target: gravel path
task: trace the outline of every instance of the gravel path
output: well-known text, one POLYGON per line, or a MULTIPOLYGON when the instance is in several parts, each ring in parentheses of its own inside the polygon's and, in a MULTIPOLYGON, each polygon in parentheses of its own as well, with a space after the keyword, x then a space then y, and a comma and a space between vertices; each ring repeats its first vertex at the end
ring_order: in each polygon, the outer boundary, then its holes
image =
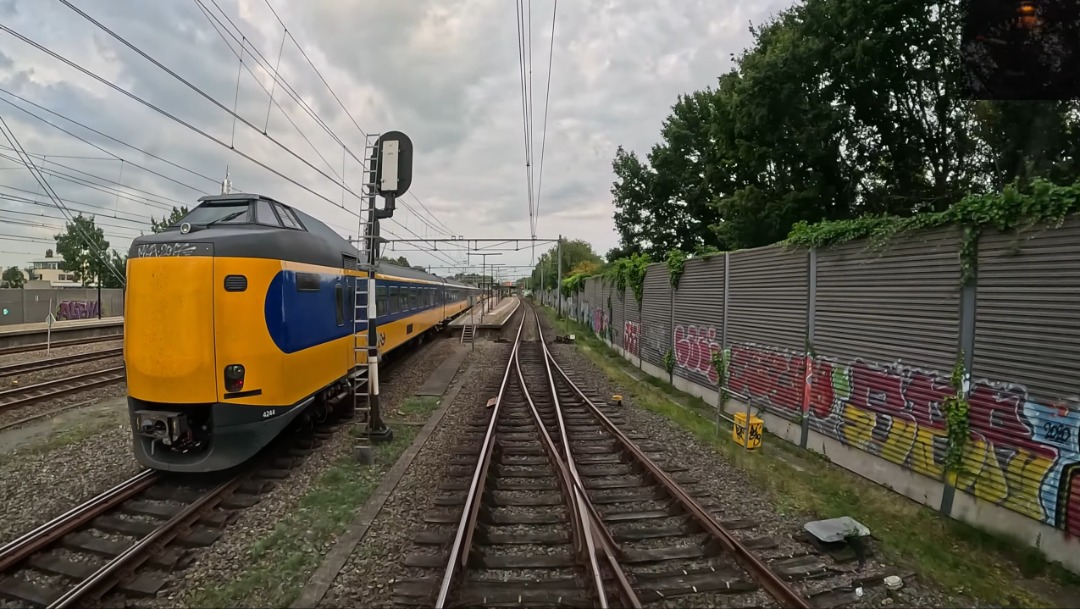
POLYGON ((6 542, 137 473, 140 467, 131 453, 131 438, 127 422, 115 422, 104 430, 71 444, 40 454, 13 454, 0 457, 0 496, 4 497, 3 516, 0 520, 0 543, 6 542))
MULTIPOLYGON (((157 598, 139 602, 140 606, 162 608, 188 606, 191 595, 198 590, 233 580, 242 574, 249 559, 249 550, 256 541, 270 534, 279 519, 291 511, 323 472, 336 461, 352 453, 354 444, 344 428, 312 454, 280 484, 263 496, 255 506, 241 511, 237 520, 226 528, 223 536, 210 547, 192 551, 190 557, 194 559, 192 566, 173 575, 172 581, 158 593, 157 598)), ((393 412, 415 391, 447 356, 452 348, 449 339, 440 338, 400 362, 388 376, 380 379, 380 394, 387 413, 393 412)), ((320 549, 323 554, 330 549, 328 545, 320 549)))
MULTIPOLYGON (((72 356, 102 350, 122 347, 123 339, 120 335, 114 340, 50 349, 48 358, 72 356)), ((0 355, 0 366, 46 359, 44 350, 33 351, 0 355)))
MULTIPOLYGON (((768 536, 779 542, 779 548, 758 551, 758 557, 769 558, 806 554, 811 548, 793 539, 810 517, 782 516, 766 496, 753 490, 755 486, 751 478, 711 447, 701 444, 692 434, 679 428, 662 416, 635 406, 618 384, 609 381, 607 375, 573 345, 549 344, 549 348, 564 369, 573 370, 579 386, 601 396, 623 394, 627 413, 625 431, 643 434, 649 439, 649 443, 665 447, 665 461, 686 467, 698 482, 697 486, 717 498, 723 509, 722 520, 750 519, 758 523, 757 527, 737 532, 738 537, 745 539, 768 536), (748 489, 743 493, 732 489, 748 489)), ((872 582, 864 585, 864 597, 856 606, 868 607, 895 606, 925 607, 936 606, 959 606, 957 599, 933 589, 916 578, 905 578, 903 588, 895 592, 887 592, 880 577, 875 577, 872 582)), ((888 566, 871 557, 860 570, 857 564, 831 565, 840 570, 851 569, 851 573, 844 577, 846 583, 861 577, 882 573, 907 571, 899 568, 890 571, 888 566)), ((805 594, 820 592, 814 581, 794 585, 805 594)), ((549 341, 554 338, 554 330, 544 317, 544 332, 549 341)), ((831 579, 828 586, 834 587, 837 580, 831 579)))
POLYGON ((511 348, 510 344, 478 341, 474 361, 478 363, 477 371, 464 381, 464 385, 439 426, 432 434, 395 489, 320 604, 319 607, 385 607, 394 605, 391 597, 395 578, 400 577, 404 558, 414 551, 413 535, 426 528, 423 519, 425 512, 432 507, 429 499, 437 490, 448 464, 447 456, 460 437, 474 410, 482 406, 498 387, 511 348))

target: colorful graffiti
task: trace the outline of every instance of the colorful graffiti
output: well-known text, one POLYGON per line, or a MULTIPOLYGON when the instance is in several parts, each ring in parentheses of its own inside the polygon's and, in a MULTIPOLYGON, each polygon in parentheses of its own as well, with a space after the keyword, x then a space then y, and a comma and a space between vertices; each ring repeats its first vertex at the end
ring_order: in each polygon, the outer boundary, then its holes
POLYGON ((640 332, 641 326, 640 322, 626 321, 624 325, 623 347, 631 355, 636 356, 640 356, 640 332))
MULTIPOLYGON (((979 498, 1074 533, 1080 533, 1080 494, 1076 490, 1080 460, 1080 410, 1062 405, 1048 406, 1033 400, 1023 386, 979 380, 972 385, 969 397, 970 438, 965 448, 962 470, 955 480, 956 487, 979 498)), ((899 364, 882 365, 856 360, 847 365, 820 358, 813 362, 810 393, 806 411, 811 428, 923 475, 941 479, 947 444, 945 419, 942 407, 945 398, 955 393, 945 374, 899 364)), ((779 364, 774 353, 756 355, 772 364, 773 383, 788 386, 780 377, 800 359, 795 354, 787 358, 788 369, 779 364)), ((765 385, 760 381, 748 385, 756 396, 765 385)), ((788 397, 777 405, 797 404, 788 397)))
POLYGON ((55 317, 58 320, 64 320, 87 319, 98 317, 100 309, 100 303, 96 301, 62 301, 59 304, 55 317))
POLYGON ((601 307, 592 308, 592 331, 598 335, 603 336, 607 332, 610 321, 610 316, 607 310, 601 307))
POLYGON ((680 368, 706 376, 711 384, 716 384, 719 380, 718 372, 712 364, 713 354, 721 351, 720 340, 716 328, 710 326, 676 325, 674 333, 674 352, 676 367, 680 368))
POLYGON ((750 344, 735 344, 731 346, 727 386, 733 391, 764 401, 763 405, 785 414, 794 414, 801 410, 803 402, 803 393, 805 359, 802 354, 794 354, 750 344))

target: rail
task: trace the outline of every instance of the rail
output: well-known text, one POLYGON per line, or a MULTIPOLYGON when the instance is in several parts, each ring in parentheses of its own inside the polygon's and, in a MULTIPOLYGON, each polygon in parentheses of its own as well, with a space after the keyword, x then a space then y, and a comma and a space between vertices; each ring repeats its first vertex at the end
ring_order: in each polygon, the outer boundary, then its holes
POLYGON ((482 445, 477 467, 472 478, 459 524, 455 535, 445 573, 441 583, 435 607, 441 609, 445 607, 450 594, 450 590, 460 571, 466 565, 471 546, 480 506, 480 497, 489 469, 494 446, 498 417, 507 388, 510 374, 520 346, 524 319, 517 331, 509 360, 507 364, 482 445))
POLYGON ((50 343, 43 342, 5 347, 0 348, 0 355, 5 355, 29 352, 32 351, 44 350, 48 347, 52 349, 90 344, 100 342, 114 341, 123 339, 123 333, 117 333, 99 336, 74 339, 55 340, 50 343))
POLYGON ((80 354, 0 366, 0 378, 14 375, 100 360, 123 355, 123 348, 114 348, 80 354))
MULTIPOLYGON (((542 337, 542 331, 537 321, 546 361, 564 384, 572 390, 616 441, 644 467, 646 472, 686 509, 696 522, 745 568, 781 606, 802 609, 810 609, 811 605, 785 582, 726 529, 713 519, 711 515, 672 478, 650 459, 601 411, 569 377, 555 359, 542 337)), ((555 375, 551 376, 553 392, 555 375)), ((569 444, 564 444, 569 455, 569 444)))
POLYGON ((0 411, 41 401, 96 387, 117 383, 123 381, 125 377, 124 365, 110 368, 52 380, 22 387, 16 387, 0 391, 0 411))
POLYGON ((19 563, 65 536, 88 523, 101 514, 118 506, 155 483, 159 478, 159 474, 152 470, 144 470, 138 474, 46 523, 0 547, 0 573, 8 572, 19 563))

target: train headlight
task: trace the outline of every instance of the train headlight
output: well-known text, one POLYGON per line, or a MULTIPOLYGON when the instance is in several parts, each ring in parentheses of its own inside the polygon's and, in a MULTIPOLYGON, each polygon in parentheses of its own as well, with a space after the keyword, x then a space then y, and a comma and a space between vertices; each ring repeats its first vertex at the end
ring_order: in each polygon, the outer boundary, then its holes
POLYGON ((224 372, 226 391, 230 392, 234 392, 242 390, 244 383, 245 369, 243 365, 237 364, 231 364, 225 367, 224 372))

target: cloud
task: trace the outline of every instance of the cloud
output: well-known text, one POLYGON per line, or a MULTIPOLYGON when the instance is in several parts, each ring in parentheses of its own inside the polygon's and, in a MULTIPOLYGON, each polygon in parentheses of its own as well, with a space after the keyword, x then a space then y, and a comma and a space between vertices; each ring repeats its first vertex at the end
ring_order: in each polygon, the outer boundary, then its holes
MULTIPOLYGON (((93 147, 0 102, 0 110, 23 145, 50 171, 49 182, 77 210, 96 210, 113 247, 122 248, 172 205, 218 191, 227 165, 236 188, 268 194, 304 209, 346 235, 358 232, 357 199, 340 186, 359 193, 362 132, 405 131, 416 148, 413 193, 401 200, 393 222, 384 225, 384 235, 433 237, 445 232, 477 238, 526 237, 530 233, 515 4, 504 0, 412 0, 408 2, 313 0, 270 0, 292 35, 288 38, 264 0, 202 0, 209 18, 197 2, 126 2, 82 0, 74 4, 219 102, 223 110, 57 1, 1 0, 4 24, 94 72, 223 143, 217 143, 88 77, 7 34, 0 38, 0 87, 185 168, 181 169, 42 112, 0 91, 0 97, 40 115, 100 147, 93 147), (271 77, 281 51, 279 74, 334 135, 330 134, 271 77), (263 66, 246 49, 242 70, 230 32, 256 48, 263 66), (282 173, 286 180, 238 156, 230 145, 282 173), (322 75, 316 74, 293 42, 294 37, 322 75), (233 109, 252 125, 245 125, 228 114, 233 109), (330 83, 341 102, 332 97, 321 79, 330 83)), ((559 3, 537 235, 587 239, 601 255, 617 243, 611 216, 611 160, 618 144, 644 153, 656 141, 662 122, 679 93, 710 86, 751 39, 747 27, 788 6, 779 1, 732 6, 702 0, 586 0, 559 3)), ((21 265, 42 252, 62 221, 26 171, 12 161, 0 159, 0 265, 21 265)), ((534 151, 534 189, 539 181, 552 3, 537 0, 531 14, 534 151)), ((443 244, 438 253, 416 252, 417 244, 395 248, 413 263, 444 267, 465 262, 462 250, 443 244)), ((506 265, 528 265, 531 247, 499 257, 506 265)))

